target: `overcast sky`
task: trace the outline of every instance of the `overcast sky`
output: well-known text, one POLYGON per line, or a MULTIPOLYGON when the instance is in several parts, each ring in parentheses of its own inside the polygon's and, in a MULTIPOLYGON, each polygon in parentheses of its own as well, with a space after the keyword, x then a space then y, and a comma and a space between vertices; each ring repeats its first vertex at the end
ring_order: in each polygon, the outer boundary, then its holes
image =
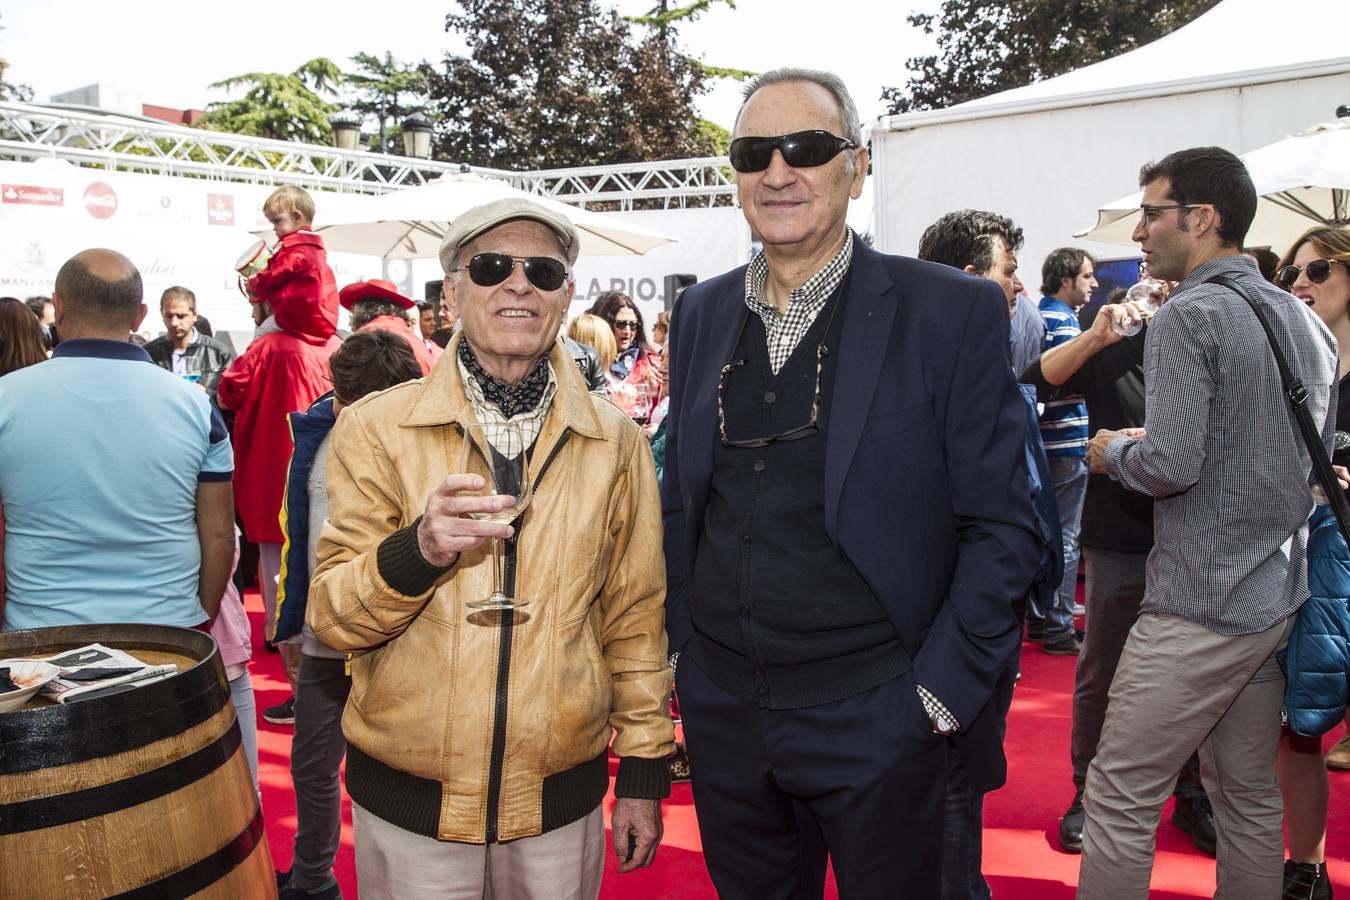
MULTIPOLYGON (((385 0, 356 12, 344 12, 342 4, 243 1, 208 5, 150 0, 122 3, 88 0, 0 0, 0 55, 11 63, 7 78, 31 85, 39 102, 57 93, 96 83, 135 93, 141 102, 179 108, 201 108, 228 95, 208 88, 209 83, 247 71, 290 71, 306 60, 324 54, 346 68, 353 52, 390 53, 400 60, 440 60, 447 51, 463 52, 459 37, 444 32, 444 17, 451 4, 425 0, 385 0)), ((840 74, 851 88, 865 123, 884 112, 879 96, 883 86, 904 84, 906 58, 930 49, 933 41, 905 22, 912 10, 936 9, 939 0, 845 3, 834 0, 739 0, 735 10, 720 6, 679 32, 683 48, 709 63, 759 71, 788 64, 830 69, 840 74)), ((700 113, 729 128, 739 101, 737 85, 727 81, 702 98, 700 113)), ((653 5, 653 0, 617 0, 620 13, 636 14, 653 5)))

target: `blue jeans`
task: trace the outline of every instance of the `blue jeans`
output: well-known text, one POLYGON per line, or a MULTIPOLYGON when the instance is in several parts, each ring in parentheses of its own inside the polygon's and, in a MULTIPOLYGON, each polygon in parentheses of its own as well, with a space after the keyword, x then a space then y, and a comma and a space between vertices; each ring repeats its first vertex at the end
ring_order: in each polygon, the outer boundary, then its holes
POLYGON ((1084 457, 1050 457, 1049 467, 1059 514, 1063 539, 1064 575, 1050 608, 1045 611, 1044 641, 1048 643, 1072 634, 1074 629, 1072 612, 1075 603, 1079 557, 1079 538, 1083 505, 1088 483, 1088 469, 1084 457))

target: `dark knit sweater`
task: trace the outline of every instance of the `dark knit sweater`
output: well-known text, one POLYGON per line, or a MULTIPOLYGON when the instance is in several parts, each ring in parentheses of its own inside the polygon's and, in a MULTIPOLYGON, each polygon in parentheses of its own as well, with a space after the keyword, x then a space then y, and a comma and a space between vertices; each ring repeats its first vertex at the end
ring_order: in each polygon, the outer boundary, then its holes
POLYGON ((828 424, 836 361, 848 348, 839 346, 842 314, 829 323, 832 306, 845 298, 847 283, 825 307, 776 377, 770 369, 762 320, 749 314, 732 359, 747 361, 726 376, 723 397, 727 437, 733 440, 762 438, 794 429, 808 422, 816 380, 817 348, 824 336, 830 351, 824 360, 817 434, 758 448, 715 447, 710 497, 693 569, 690 610, 695 631, 688 655, 712 681, 732 696, 770 708, 797 708, 828 702, 865 691, 908 670, 910 663, 883 608, 856 568, 827 537, 824 520, 824 474, 828 424))

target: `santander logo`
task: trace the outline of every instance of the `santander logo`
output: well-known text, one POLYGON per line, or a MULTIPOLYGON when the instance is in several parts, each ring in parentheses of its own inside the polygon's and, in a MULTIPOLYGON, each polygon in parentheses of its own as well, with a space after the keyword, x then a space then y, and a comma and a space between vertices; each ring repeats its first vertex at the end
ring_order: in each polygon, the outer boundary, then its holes
POLYGON ((102 182, 96 182, 89 185, 84 192, 83 201, 86 209, 94 218, 106 219, 114 215, 118 207, 118 196, 111 186, 102 182))
POLYGON ((63 206, 64 189, 38 186, 2 184, 0 188, 0 202, 7 203, 49 206, 63 206))

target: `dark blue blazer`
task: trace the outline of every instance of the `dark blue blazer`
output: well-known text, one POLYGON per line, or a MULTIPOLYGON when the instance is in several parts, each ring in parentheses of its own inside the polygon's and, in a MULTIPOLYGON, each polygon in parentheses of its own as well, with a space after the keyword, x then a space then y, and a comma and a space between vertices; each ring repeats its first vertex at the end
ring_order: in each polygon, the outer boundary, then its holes
MULTIPOLYGON (((1026 593, 1039 564, 1042 543, 1036 535, 1024 455, 1025 411, 1011 372, 1007 303, 997 285, 946 266, 877 253, 856 239, 850 276, 829 416, 823 489, 826 531, 875 592, 912 660, 914 680, 933 691, 963 725, 962 755, 972 784, 985 791, 1003 782, 1001 718, 988 711, 995 683, 1020 645, 1020 628, 1012 603, 1026 593)), ((716 394, 720 368, 730 359, 744 315, 744 267, 687 289, 674 308, 670 336, 670 393, 663 495, 668 584, 667 625, 672 650, 680 650, 692 634, 688 597, 692 566, 708 500, 717 428, 716 394)))

